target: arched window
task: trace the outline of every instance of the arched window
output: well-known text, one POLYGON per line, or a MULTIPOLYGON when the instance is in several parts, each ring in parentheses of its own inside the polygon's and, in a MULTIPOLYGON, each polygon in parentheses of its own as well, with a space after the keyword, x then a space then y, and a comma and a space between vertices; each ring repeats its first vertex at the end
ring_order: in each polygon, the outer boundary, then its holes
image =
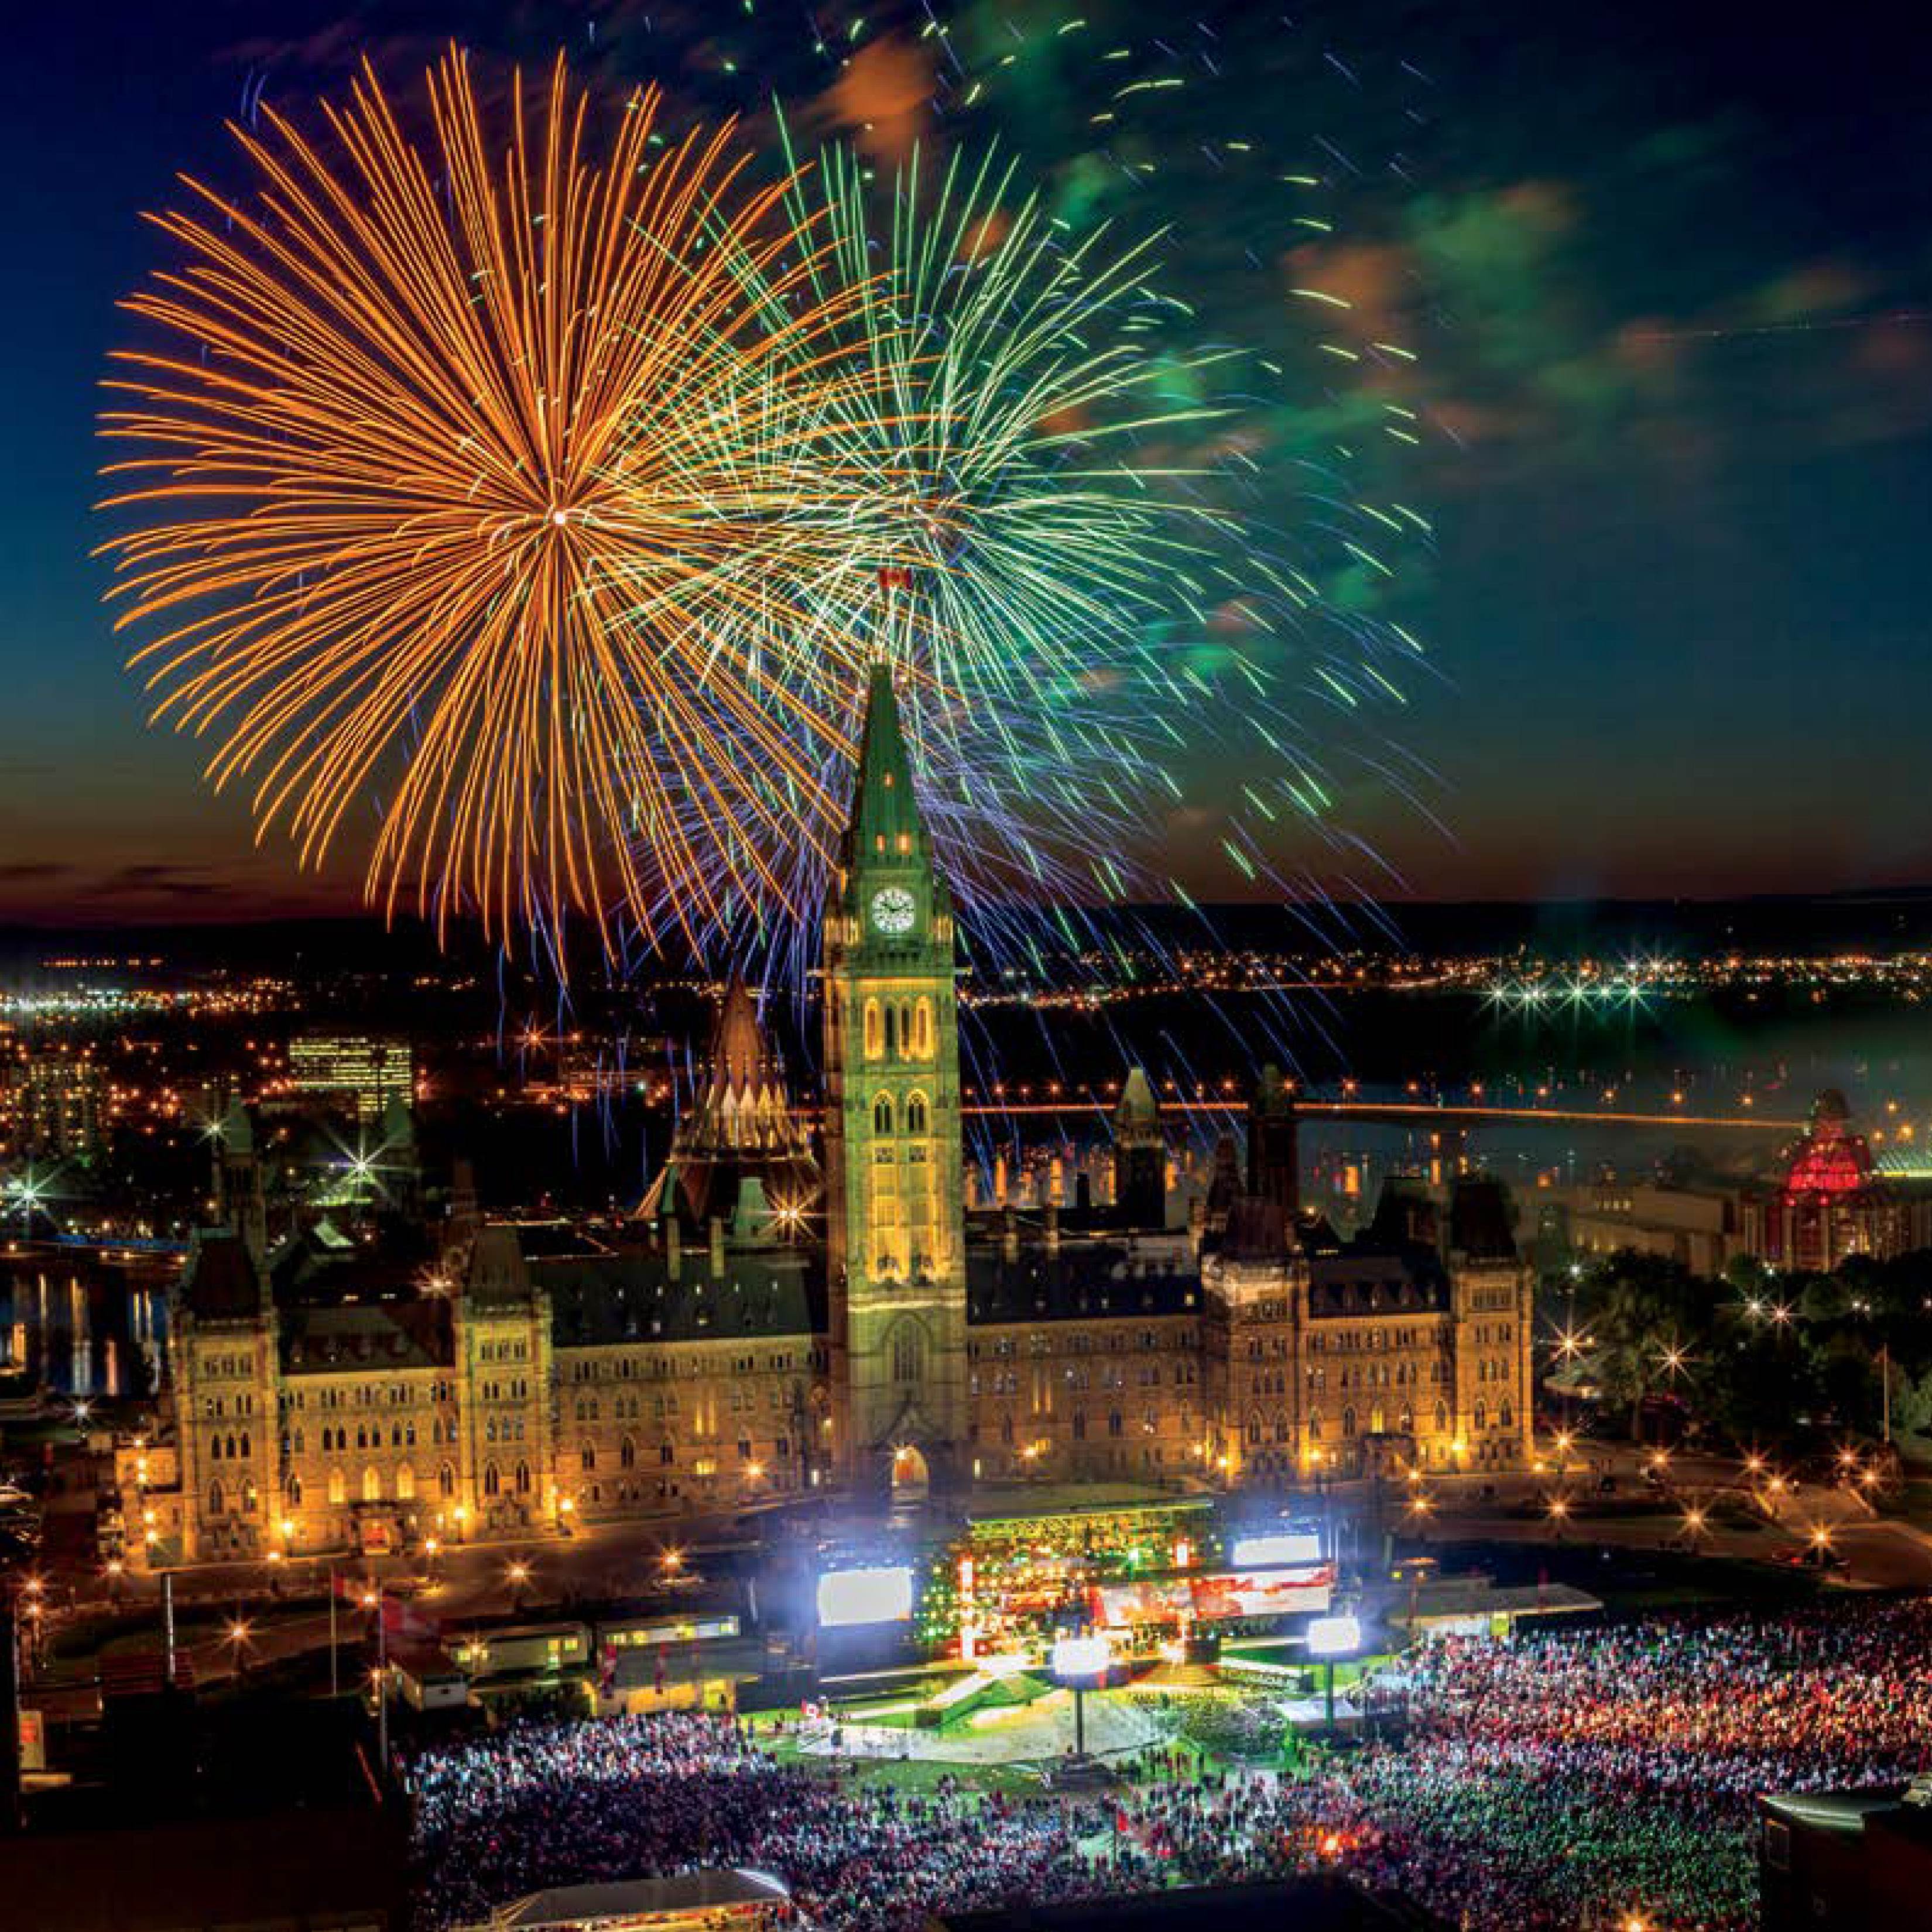
POLYGON ((932 1001, 922 997, 918 1002, 916 1012, 915 1045, 917 1054, 922 1058, 930 1058, 933 1051, 933 1018, 932 1001))
POLYGON ((880 1056, 883 1040, 883 1021, 880 1003, 875 999, 868 999, 864 1007, 864 1050, 867 1058, 876 1058, 880 1056))
POLYGON ((1322 1419, 1318 1412, 1314 1412, 1310 1414, 1308 1424, 1308 1434, 1310 1444, 1318 1444, 1322 1441, 1322 1419))
POLYGON ((1479 1397, 1475 1402, 1474 1412, 1474 1426, 1478 1431, 1483 1431, 1488 1427, 1488 1409, 1486 1400, 1479 1397))
POLYGON ((1352 1438, 1355 1436, 1357 1426, 1357 1417, 1355 1409, 1352 1406, 1345 1407, 1342 1413, 1341 1432, 1344 1439, 1352 1438))
POLYGON ((286 1486, 286 1494, 287 1504, 291 1509, 298 1509, 302 1504, 303 1492, 302 1482, 298 1476, 291 1476, 286 1486))
POLYGON ((1264 1426, 1262 1417, 1257 1413, 1250 1415, 1246 1425, 1246 1438, 1250 1444, 1258 1447, 1263 1442, 1264 1426))
POLYGON ((528 1495, 531 1488, 531 1472, 528 1462, 520 1460, 515 1466, 514 1480, 517 1492, 520 1495, 528 1495))
POLYGON ((222 1484, 218 1480, 211 1483, 208 1493, 208 1510, 210 1516, 219 1516, 224 1513, 225 1504, 224 1492, 222 1484))
POLYGON ((595 1444, 587 1440, 581 1443, 580 1452, 580 1468, 586 1472, 593 1472, 596 1467, 596 1454, 595 1444))
POLYGON ((1072 1430, 1075 1441, 1084 1442, 1087 1437, 1088 1420, 1084 1410, 1075 1410, 1072 1419, 1072 1430))
POLYGON ((887 1136, 892 1132, 893 1124, 893 1109, 892 1100, 889 1095, 881 1094, 875 1102, 874 1113, 874 1126, 875 1132, 887 1136))
POLYGON ((1498 1426, 1505 1430, 1513 1427, 1513 1411, 1510 1403, 1505 1400, 1500 1406, 1498 1418, 1498 1426))
POLYGON ((891 1354, 892 1372, 894 1381, 903 1384, 917 1384, 922 1378, 924 1364, 924 1336, 920 1327, 909 1321, 901 1324, 893 1332, 891 1354))
POLYGON ((446 1462, 439 1468, 438 1482, 440 1493, 446 1498, 454 1496, 455 1487, 454 1472, 452 1466, 446 1462))
POLYGON ((332 1468, 328 1475, 328 1498, 331 1505, 340 1506, 346 1502, 346 1488, 344 1472, 338 1468, 332 1468))
POLYGON ((362 1480, 362 1497, 364 1502, 376 1502, 381 1499, 381 1482, 380 1472, 373 1465, 365 1467, 362 1480))
POLYGON ((406 1462, 398 1468, 395 1479, 395 1492, 398 1500, 405 1502, 414 1500, 416 1491, 412 1467, 406 1462))
POLYGON ((1124 1420, 1120 1410, 1114 1409, 1110 1411, 1108 1419, 1108 1435, 1112 1437, 1118 1438, 1123 1433, 1124 1420))
POLYGON ((493 1461, 486 1465, 484 1474, 483 1490, 485 1496, 494 1498, 500 1493, 500 1478, 497 1467, 493 1461))
POLYGON ((887 1057, 896 1056, 898 1050, 898 1008, 894 1004, 888 1003, 884 1010, 885 1047, 887 1057))
POLYGON ((928 1130, 928 1111, 926 1101, 922 1095, 916 1094, 909 1097, 906 1109, 906 1131, 911 1135, 923 1135, 928 1130))
POLYGON ((1446 1402, 1438 1400, 1435 1408, 1435 1428, 1438 1432, 1446 1432, 1448 1425, 1448 1416, 1446 1402))
POLYGON ((636 1461, 636 1448, 633 1439, 627 1435, 621 1439, 620 1448, 620 1467, 626 1470, 634 1468, 636 1461))

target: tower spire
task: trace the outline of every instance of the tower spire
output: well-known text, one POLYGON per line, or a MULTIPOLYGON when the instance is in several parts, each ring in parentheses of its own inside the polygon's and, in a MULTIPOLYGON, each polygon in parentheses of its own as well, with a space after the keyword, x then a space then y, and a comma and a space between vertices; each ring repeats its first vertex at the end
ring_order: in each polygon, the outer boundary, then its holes
POLYGON ((869 860, 904 859, 925 863, 929 858, 927 836, 918 803, 889 662, 880 658, 870 667, 865 716, 852 806, 844 843, 844 866, 849 874, 869 860))

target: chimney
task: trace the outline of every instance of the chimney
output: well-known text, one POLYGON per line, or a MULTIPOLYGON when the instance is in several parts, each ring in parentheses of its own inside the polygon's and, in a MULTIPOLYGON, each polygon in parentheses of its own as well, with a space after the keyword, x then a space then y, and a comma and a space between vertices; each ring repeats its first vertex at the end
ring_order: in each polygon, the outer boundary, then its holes
POLYGON ((1059 1256, 1060 1243, 1060 1208, 1057 1202, 1049 1201, 1045 1210, 1045 1251, 1048 1258, 1056 1258, 1059 1256))
POLYGON ((1019 1251, 1017 1210, 1009 1204, 1004 1212, 1001 1253, 1003 1260, 1009 1264, 1018 1262, 1019 1251))
POLYGON ((710 1218, 710 1263, 711 1276, 714 1280, 722 1280, 725 1272, 724 1224, 722 1216, 714 1215, 710 1218))
POLYGON ((664 1224, 668 1277, 674 1282, 680 1278, 682 1260, 681 1230, 675 1213, 665 1216, 664 1224))

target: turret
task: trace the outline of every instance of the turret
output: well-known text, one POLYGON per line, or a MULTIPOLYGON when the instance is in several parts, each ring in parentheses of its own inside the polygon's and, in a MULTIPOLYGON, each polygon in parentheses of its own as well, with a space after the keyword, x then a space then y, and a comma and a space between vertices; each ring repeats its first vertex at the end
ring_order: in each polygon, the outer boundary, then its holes
POLYGON ((1249 1195, 1275 1203, 1291 1222, 1299 1210, 1298 1132, 1294 1096, 1278 1067, 1270 1064, 1262 1066, 1249 1108, 1246 1186, 1249 1195))
POLYGON ((1166 1151, 1159 1105, 1144 1070, 1136 1066, 1130 1070, 1113 1117, 1116 1216, 1124 1226, 1145 1228, 1164 1228, 1166 1217, 1166 1151))

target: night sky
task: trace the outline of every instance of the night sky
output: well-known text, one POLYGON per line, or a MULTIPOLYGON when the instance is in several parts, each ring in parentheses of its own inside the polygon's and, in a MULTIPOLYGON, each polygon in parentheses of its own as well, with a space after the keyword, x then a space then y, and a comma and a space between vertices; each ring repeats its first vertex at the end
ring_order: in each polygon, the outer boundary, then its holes
MULTIPOLYGON (((1065 208, 1092 204, 1132 228, 1174 224, 1168 280, 1200 306, 1204 328, 1280 360, 1289 374, 1260 424, 1280 474, 1336 430, 1346 398, 1322 387, 1301 282, 1346 293, 1349 328, 1415 344, 1418 446, 1390 454, 1383 481, 1434 520, 1436 553, 1382 596, 1382 612, 1428 640, 1432 671, 1376 726, 1390 752, 1352 761, 1341 814, 1383 855, 1401 892, 1433 898, 1804 892, 1932 880, 1923 740, 1932 710, 1932 162, 1924 137, 1932 44, 1902 8, 1852 4, 1800 14, 1647 0, 1614 9, 1414 1, 1289 10, 982 2, 945 15, 988 84, 974 107, 932 110, 934 54, 916 7, 820 12, 823 56, 799 7, 667 4, 299 7, 40 5, 11 14, 0 74, 8 388, 0 559, 0 918, 237 917, 353 905, 356 868, 304 878, 280 843, 255 851, 244 803, 208 794, 194 746, 152 731, 101 609, 93 421, 107 350, 128 333, 113 304, 167 257, 140 212, 175 200, 177 170, 239 187, 244 178, 222 127, 256 92, 298 116, 368 52, 400 94, 454 29, 480 60, 546 60, 560 48, 600 83, 659 78, 696 108, 758 107, 768 86, 820 129, 852 126, 874 149, 997 136, 1019 148, 1065 208), (1252 182, 1277 166, 1320 170, 1333 233, 1298 230, 1252 182), (1185 76, 1184 89, 1150 91, 1102 136, 1090 119, 1117 80, 1097 54, 1132 41, 1136 75, 1185 76), (1375 782, 1376 765, 1417 774, 1399 788, 1375 782)), ((1165 827, 1172 870, 1208 896, 1229 892, 1210 837, 1185 819, 1165 827)))

